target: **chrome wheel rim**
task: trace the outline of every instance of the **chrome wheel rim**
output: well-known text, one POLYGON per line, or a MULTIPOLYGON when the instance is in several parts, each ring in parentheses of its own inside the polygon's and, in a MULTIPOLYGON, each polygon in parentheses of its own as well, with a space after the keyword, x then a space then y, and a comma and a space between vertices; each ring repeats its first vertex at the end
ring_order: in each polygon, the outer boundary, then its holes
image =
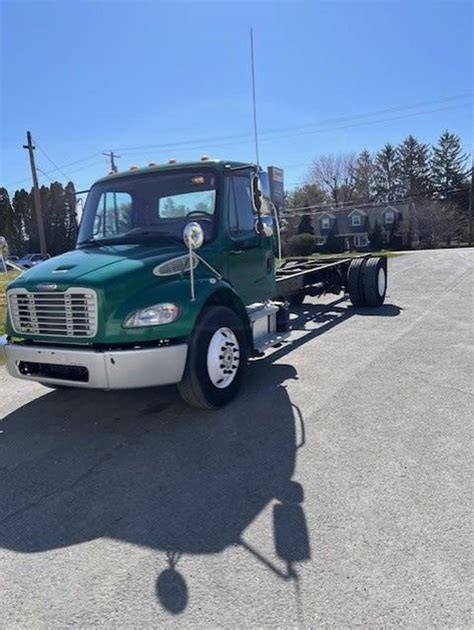
POLYGON ((385 291, 386 283, 386 276, 385 271, 382 266, 379 270, 378 275, 377 284, 378 282, 378 292, 380 296, 383 296, 385 291))
POLYGON ((240 364, 240 350, 238 341, 236 336, 232 330, 226 327, 222 327, 215 331, 209 343, 207 355, 207 366, 208 374, 212 384, 219 389, 224 389, 230 385, 234 380, 240 364))

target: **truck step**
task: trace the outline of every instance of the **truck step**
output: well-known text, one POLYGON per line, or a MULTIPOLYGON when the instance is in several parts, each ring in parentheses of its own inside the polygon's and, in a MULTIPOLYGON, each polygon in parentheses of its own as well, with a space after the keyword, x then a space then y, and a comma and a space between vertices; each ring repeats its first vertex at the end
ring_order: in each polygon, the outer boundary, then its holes
POLYGON ((289 337, 290 333, 288 332, 283 333, 277 332, 271 332, 266 335, 259 337, 257 341, 254 341, 254 348, 255 352, 260 353, 271 347, 278 345, 283 342, 289 337))
POLYGON ((288 337, 287 324, 282 331, 280 323, 279 312, 284 307, 280 304, 270 303, 256 303, 247 307, 247 311, 252 328, 253 344, 254 351, 258 353, 262 352, 267 348, 278 344, 288 337))

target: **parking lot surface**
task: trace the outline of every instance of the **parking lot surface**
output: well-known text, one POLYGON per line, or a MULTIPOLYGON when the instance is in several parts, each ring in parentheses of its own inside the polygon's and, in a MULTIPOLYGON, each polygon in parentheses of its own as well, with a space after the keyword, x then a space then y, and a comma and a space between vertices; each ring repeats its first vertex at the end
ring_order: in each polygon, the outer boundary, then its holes
POLYGON ((173 388, 120 392, 49 390, 37 384, 12 379, 0 366, 0 628, 155 627, 230 628, 270 627, 327 628, 364 627, 471 628, 469 582, 472 574, 471 537, 471 411, 473 403, 472 319, 474 250, 463 249, 408 254, 389 260, 389 288, 385 306, 378 309, 354 309, 335 295, 318 302, 309 299, 295 311, 291 341, 250 365, 245 387, 236 401, 220 411, 202 412, 188 409, 173 388))

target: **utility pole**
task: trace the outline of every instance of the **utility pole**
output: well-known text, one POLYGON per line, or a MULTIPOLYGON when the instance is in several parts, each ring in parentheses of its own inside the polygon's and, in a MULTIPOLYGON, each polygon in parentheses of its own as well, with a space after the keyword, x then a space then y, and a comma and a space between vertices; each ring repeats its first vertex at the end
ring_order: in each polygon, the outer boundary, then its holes
POLYGON ((27 130, 27 144, 22 147, 28 150, 33 183, 33 192, 35 212, 40 246, 40 252, 45 260, 47 256, 47 247, 42 214, 41 201, 34 156, 35 147, 32 143, 31 132, 27 130))
POLYGON ((110 158, 111 170, 111 172, 116 173, 118 172, 118 170, 114 160, 114 158, 119 158, 122 156, 115 154, 112 150, 109 152, 105 152, 104 150, 103 155, 104 155, 110 158))

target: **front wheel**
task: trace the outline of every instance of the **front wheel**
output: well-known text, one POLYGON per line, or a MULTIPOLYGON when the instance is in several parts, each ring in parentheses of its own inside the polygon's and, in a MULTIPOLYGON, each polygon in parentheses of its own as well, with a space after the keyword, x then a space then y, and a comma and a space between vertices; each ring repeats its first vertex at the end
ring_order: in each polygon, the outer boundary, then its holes
POLYGON ((178 385, 178 389, 183 399, 192 407, 204 409, 209 409, 221 407, 231 401, 237 393, 242 381, 248 353, 245 332, 243 322, 231 309, 221 306, 207 307, 203 312, 198 322, 189 346, 187 362, 183 379, 178 385))

